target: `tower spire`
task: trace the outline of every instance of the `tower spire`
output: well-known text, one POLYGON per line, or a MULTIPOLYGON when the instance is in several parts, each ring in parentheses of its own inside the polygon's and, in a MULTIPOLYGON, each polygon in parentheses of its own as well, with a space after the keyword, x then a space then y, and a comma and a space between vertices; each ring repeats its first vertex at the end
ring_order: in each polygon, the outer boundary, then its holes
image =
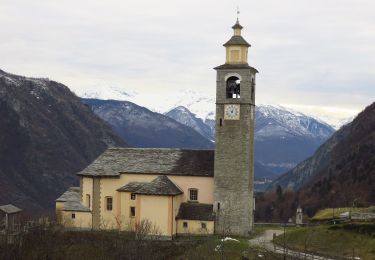
POLYGON ((237 22, 235 23, 239 23, 239 16, 240 12, 238 4, 237 7, 237 22))

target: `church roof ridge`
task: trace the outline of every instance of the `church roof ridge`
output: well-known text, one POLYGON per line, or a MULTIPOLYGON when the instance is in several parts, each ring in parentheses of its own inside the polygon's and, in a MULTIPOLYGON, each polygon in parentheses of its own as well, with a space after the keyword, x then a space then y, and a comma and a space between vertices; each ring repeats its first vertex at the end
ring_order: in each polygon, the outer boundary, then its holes
POLYGON ((83 176, 90 176, 117 177, 124 173, 148 174, 165 175, 196 176, 200 176, 213 177, 214 171, 214 150, 192 150, 178 149, 140 148, 109 148, 87 167, 77 174, 83 176))

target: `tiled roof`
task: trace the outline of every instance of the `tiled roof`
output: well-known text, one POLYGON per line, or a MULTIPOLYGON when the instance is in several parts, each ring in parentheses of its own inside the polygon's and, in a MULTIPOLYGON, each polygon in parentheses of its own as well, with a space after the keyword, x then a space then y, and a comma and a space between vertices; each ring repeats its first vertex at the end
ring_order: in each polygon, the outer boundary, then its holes
POLYGON ((88 212, 92 211, 90 209, 82 205, 80 201, 80 188, 78 187, 71 187, 55 201, 58 202, 64 202, 64 210, 67 211, 73 211, 88 212))
POLYGON ((226 47, 232 45, 244 45, 248 47, 252 46, 243 38, 244 37, 237 35, 235 35, 231 37, 231 39, 224 44, 222 45, 226 47))
POLYGON ((186 150, 178 149, 144 148, 109 148, 92 163, 82 171, 77 174, 79 175, 90 176, 105 176, 109 177, 114 176, 118 176, 122 173, 134 173, 151 174, 170 175, 193 176, 208 176, 212 177, 214 172, 214 150, 186 150))
POLYGON ((162 175, 163 176, 159 176, 151 182, 145 184, 139 189, 135 192, 136 194, 147 195, 178 195, 183 193, 183 191, 176 185, 166 176, 162 175))
POLYGON ((213 206, 212 204, 192 203, 181 203, 178 214, 175 219, 192 220, 196 220, 213 221, 215 220, 215 216, 213 212, 213 206))
POLYGON ((22 211, 22 210, 15 206, 11 204, 6 204, 8 205, 4 205, 0 206, 0 211, 2 211, 8 214, 12 214, 17 213, 22 211))
POLYGON ((117 190, 117 191, 124 192, 135 192, 141 188, 145 183, 146 185, 146 182, 131 182, 122 187, 118 189, 117 190))

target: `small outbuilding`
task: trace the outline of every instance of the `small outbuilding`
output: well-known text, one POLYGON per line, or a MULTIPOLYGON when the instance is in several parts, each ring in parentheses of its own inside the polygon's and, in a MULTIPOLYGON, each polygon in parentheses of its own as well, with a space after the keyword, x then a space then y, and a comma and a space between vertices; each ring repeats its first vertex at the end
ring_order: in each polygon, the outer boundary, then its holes
POLYGON ((4 205, 0 206, 0 231, 5 231, 9 232, 16 231, 20 230, 21 222, 21 214, 22 210, 19 208, 11 204, 7 204, 9 205, 4 205))

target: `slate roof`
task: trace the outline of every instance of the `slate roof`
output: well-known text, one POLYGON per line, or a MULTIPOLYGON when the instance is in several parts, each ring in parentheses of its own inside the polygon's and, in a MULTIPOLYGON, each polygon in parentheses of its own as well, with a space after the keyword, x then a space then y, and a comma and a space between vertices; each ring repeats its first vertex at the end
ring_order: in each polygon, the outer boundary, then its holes
POLYGON ((183 191, 176 185, 166 176, 162 175, 163 176, 159 176, 155 179, 149 183, 144 184, 142 187, 135 192, 136 194, 147 195, 178 195, 183 193, 183 191))
POLYGON ((231 27, 234 29, 243 29, 243 28, 240 24, 238 19, 237 18, 236 24, 233 26, 231 27))
POLYGON ((239 35, 235 35, 231 37, 231 39, 224 44, 222 45, 226 47, 232 45, 243 45, 248 47, 252 46, 241 36, 239 35))
POLYGON ((214 173, 214 150, 190 150, 174 149, 152 148, 109 148, 92 163, 77 175, 92 176, 98 176, 111 177, 118 176, 122 173, 134 173, 151 174, 170 175, 193 176, 208 176, 212 177, 214 173))
POLYGON ((79 191, 80 193, 80 187, 70 187, 67 191, 62 194, 57 200, 56 198, 56 202, 76 201, 78 200, 78 201, 80 200, 80 196, 79 191))
POLYGON ((145 183, 146 185, 146 182, 129 182, 129 183, 122 187, 118 189, 117 190, 117 191, 124 192, 135 192, 139 190, 145 183))
POLYGON ((239 69, 248 69, 252 70, 256 73, 258 73, 258 70, 250 66, 246 63, 247 64, 225 64, 218 66, 214 68, 215 70, 220 69, 236 70, 239 69))
POLYGON ((213 211, 213 206, 212 204, 192 203, 181 203, 178 214, 175 219, 191 220, 195 220, 214 221, 215 219, 215 215, 213 211))
POLYGON ((90 209, 82 205, 80 201, 80 188, 78 187, 71 187, 63 194, 57 199, 56 198, 56 202, 64 202, 64 210, 67 211, 73 211, 88 212, 92 211, 90 209))
POLYGON ((22 211, 21 209, 11 204, 6 204, 8 205, 4 205, 0 206, 0 211, 2 211, 6 213, 7 214, 12 214, 17 213, 22 211))

